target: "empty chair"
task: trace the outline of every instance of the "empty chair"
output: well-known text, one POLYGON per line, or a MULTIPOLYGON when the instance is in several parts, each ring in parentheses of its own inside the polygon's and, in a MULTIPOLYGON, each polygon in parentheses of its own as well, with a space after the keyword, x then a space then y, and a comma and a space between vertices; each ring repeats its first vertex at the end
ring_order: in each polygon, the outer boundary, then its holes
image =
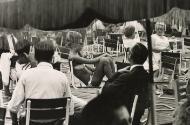
POLYGON ((187 96, 186 88, 187 88, 188 81, 187 81, 183 79, 178 78, 178 80, 176 82, 175 89, 175 93, 176 105, 181 104, 179 103, 183 102, 184 98, 185 100, 187 96))
POLYGON ((175 67, 172 68, 175 68, 175 74, 180 74, 181 72, 181 65, 182 57, 181 53, 166 52, 162 52, 161 55, 161 62, 160 69, 165 68, 171 69, 172 67, 170 66, 173 66, 168 64, 174 64, 174 59, 176 59, 176 62, 175 67))
MULTIPOLYGON (((160 86, 162 90, 163 91, 163 85, 167 85, 169 89, 170 88, 173 88, 174 85, 173 84, 175 73, 176 72, 177 58, 173 58, 179 54, 174 53, 164 52, 162 52, 161 55, 161 60, 160 71, 159 75, 160 81, 156 82, 156 84, 161 84, 161 86, 160 86)), ((174 108, 168 105, 163 103, 159 103, 158 105, 157 103, 157 106, 161 106, 166 108, 161 108, 155 110, 160 111, 174 110, 174 108)), ((163 93, 162 91, 162 93, 157 97, 167 99, 173 99, 175 98, 167 97, 162 97, 163 93)))
POLYGON ((174 81, 175 70, 176 72, 177 59, 173 57, 169 54, 172 54, 167 52, 162 52, 161 55, 161 59, 160 72, 159 77, 160 77, 162 82, 166 82, 170 83, 173 79, 174 81))
POLYGON ((26 102, 26 125, 30 125, 30 123, 40 123, 57 122, 59 119, 59 123, 61 121, 64 121, 64 125, 68 125, 69 121, 69 114, 70 98, 58 98, 56 99, 27 99, 26 102))

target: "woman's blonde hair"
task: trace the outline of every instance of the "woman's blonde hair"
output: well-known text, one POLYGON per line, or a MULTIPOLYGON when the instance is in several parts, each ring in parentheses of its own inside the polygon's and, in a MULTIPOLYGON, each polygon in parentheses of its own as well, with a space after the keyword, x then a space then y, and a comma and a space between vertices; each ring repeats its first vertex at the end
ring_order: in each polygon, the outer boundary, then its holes
POLYGON ((163 22, 156 22, 155 27, 155 31, 157 31, 160 26, 163 26, 165 32, 166 30, 166 24, 163 22))

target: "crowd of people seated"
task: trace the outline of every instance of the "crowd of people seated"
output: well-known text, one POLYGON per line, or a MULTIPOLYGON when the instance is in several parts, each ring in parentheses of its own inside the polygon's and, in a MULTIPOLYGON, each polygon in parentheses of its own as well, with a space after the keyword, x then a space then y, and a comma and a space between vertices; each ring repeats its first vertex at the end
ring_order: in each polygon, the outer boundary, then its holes
MULTIPOLYGON (((0 71, 2 78, 1 82, 5 91, 5 95, 11 98, 8 104, 7 109, 11 115, 13 125, 17 125, 19 124, 24 125, 26 117, 25 118, 24 104, 27 98, 42 99, 48 99, 64 97, 71 97, 70 114, 70 124, 73 125, 77 124, 86 125, 92 124, 93 125, 140 125, 140 120, 145 111, 149 106, 150 101, 148 97, 148 85, 150 78, 148 71, 148 51, 146 43, 140 41, 140 39, 135 39, 135 27, 129 26, 123 31, 126 38, 123 42, 127 55, 126 59, 131 65, 115 72, 115 66, 112 55, 105 53, 98 55, 94 55, 93 59, 86 58, 82 51, 84 45, 81 34, 75 31, 69 31, 66 36, 67 46, 70 50, 68 59, 72 62, 74 75, 84 83, 87 87, 99 87, 105 75, 108 79, 104 85, 100 94, 89 102, 80 99, 72 94, 69 81, 65 74, 53 68, 52 62, 57 44, 48 37, 43 41, 38 42, 34 46, 29 40, 16 40, 12 34, 5 35, 0 37, 0 52, 1 56, 0 61, 0 71), (132 108, 135 95, 138 95, 138 98, 134 118, 131 119, 130 115, 132 111, 132 108), (10 78, 11 76, 11 80, 16 81, 15 87, 12 96, 9 89, 10 78), (31 57, 31 48, 34 48, 34 57, 31 57), (15 76, 10 74, 15 67, 15 76)), ((165 23, 156 23, 155 28, 156 33, 151 36, 152 40, 153 56, 153 69, 155 78, 158 77, 159 67, 161 57, 160 56, 160 52, 170 50, 168 39, 164 35, 165 27, 165 23)), ((181 119, 181 110, 186 110, 190 101, 186 101, 176 112, 176 118, 181 119)), ((46 121, 42 124, 54 124, 59 122, 51 121, 46 121)))

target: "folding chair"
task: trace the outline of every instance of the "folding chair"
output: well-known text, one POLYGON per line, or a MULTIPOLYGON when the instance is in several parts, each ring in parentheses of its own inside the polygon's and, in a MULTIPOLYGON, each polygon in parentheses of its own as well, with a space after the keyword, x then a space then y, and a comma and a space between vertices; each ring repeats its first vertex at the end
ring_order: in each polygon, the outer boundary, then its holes
MULTIPOLYGON (((178 54, 177 53, 163 52, 162 51, 161 56, 160 72, 159 75, 160 81, 154 82, 157 84, 161 84, 161 85, 165 84, 169 85, 169 84, 173 83, 174 79, 174 76, 176 72, 177 61, 179 61, 178 58, 174 58, 178 56, 178 54)), ((157 111, 161 111, 174 110, 174 108, 170 106, 169 106, 166 104, 160 103, 162 104, 157 104, 157 106, 162 106, 167 108, 161 109, 156 109, 157 111)), ((166 97, 162 97, 163 93, 159 95, 158 98, 163 99, 176 99, 174 98, 166 97)), ((161 88, 163 92, 163 88, 161 86, 161 88)))
POLYGON ((105 52, 105 40, 104 39, 106 35, 106 32, 105 31, 101 29, 97 29, 95 32, 95 41, 94 45, 97 45, 98 48, 96 49, 98 49, 97 52, 100 52, 100 48, 102 47, 102 52, 105 52))
POLYGON ((86 34, 85 41, 85 47, 83 48, 85 48, 87 53, 93 53, 94 51, 94 41, 92 36, 87 36, 86 34))
POLYGON ((68 59, 70 50, 67 48, 63 47, 59 47, 59 51, 58 49, 60 55, 62 59, 60 62, 60 69, 59 67, 60 71, 61 71, 65 73, 68 73, 69 70, 70 72, 71 86, 72 84, 73 88, 77 89, 78 88, 75 83, 76 83, 76 79, 79 81, 80 85, 81 88, 83 86, 80 80, 76 77, 74 75, 73 65, 72 60, 70 60, 68 59), (63 60, 64 59, 66 60, 63 60))
POLYGON ((77 89, 76 85, 75 84, 74 76, 73 69, 72 61, 68 59, 70 50, 68 48, 62 47, 58 47, 58 52, 62 59, 67 59, 64 61, 62 60, 60 63, 60 71, 61 71, 65 73, 66 73, 68 72, 68 68, 70 72, 71 84, 73 87, 73 88, 77 89))
POLYGON ((134 116, 135 112, 138 99, 138 95, 135 95, 135 96, 132 107, 131 116, 132 121, 131 122, 132 124, 134 116))
POLYGON ((110 39, 105 39, 105 46, 107 51, 107 47, 109 47, 113 50, 109 51, 113 54, 116 53, 116 56, 118 56, 120 52, 124 52, 124 47, 122 38, 122 34, 116 34, 112 33, 114 34, 108 34, 110 35, 110 39))
POLYGON ((26 99, 26 125, 30 125, 31 122, 36 123, 42 123, 51 122, 59 120, 64 120, 63 125, 68 125, 69 123, 69 110, 71 99, 69 98, 58 98, 54 99, 26 99))
POLYGON ((180 105, 182 101, 183 102, 184 99, 186 99, 187 92, 186 91, 187 85, 189 81, 183 78, 184 77, 179 77, 177 81, 176 80, 175 89, 174 93, 175 91, 175 97, 176 105, 177 107, 179 103, 180 105))
POLYGON ((6 112, 6 108, 4 108, 0 107, 0 125, 5 125, 5 120, 6 112))

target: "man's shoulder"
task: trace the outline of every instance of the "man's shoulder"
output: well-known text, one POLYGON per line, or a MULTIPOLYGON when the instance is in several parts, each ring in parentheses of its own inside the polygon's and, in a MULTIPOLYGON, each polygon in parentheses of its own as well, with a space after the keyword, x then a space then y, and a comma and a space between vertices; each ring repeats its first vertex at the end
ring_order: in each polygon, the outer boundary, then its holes
POLYGON ((51 69, 53 70, 51 71, 55 73, 55 75, 60 75, 61 76, 66 77, 66 74, 62 72, 55 69, 51 69))
POLYGON ((43 76, 47 76, 48 78, 49 75, 54 77, 55 78, 63 79, 67 79, 66 75, 60 71, 53 69, 48 70, 48 73, 46 74, 42 71, 36 67, 35 68, 31 68, 24 71, 23 71, 22 75, 22 79, 23 77, 24 79, 30 77, 34 77, 38 75, 43 76), (40 73, 41 72, 43 73, 40 73))

